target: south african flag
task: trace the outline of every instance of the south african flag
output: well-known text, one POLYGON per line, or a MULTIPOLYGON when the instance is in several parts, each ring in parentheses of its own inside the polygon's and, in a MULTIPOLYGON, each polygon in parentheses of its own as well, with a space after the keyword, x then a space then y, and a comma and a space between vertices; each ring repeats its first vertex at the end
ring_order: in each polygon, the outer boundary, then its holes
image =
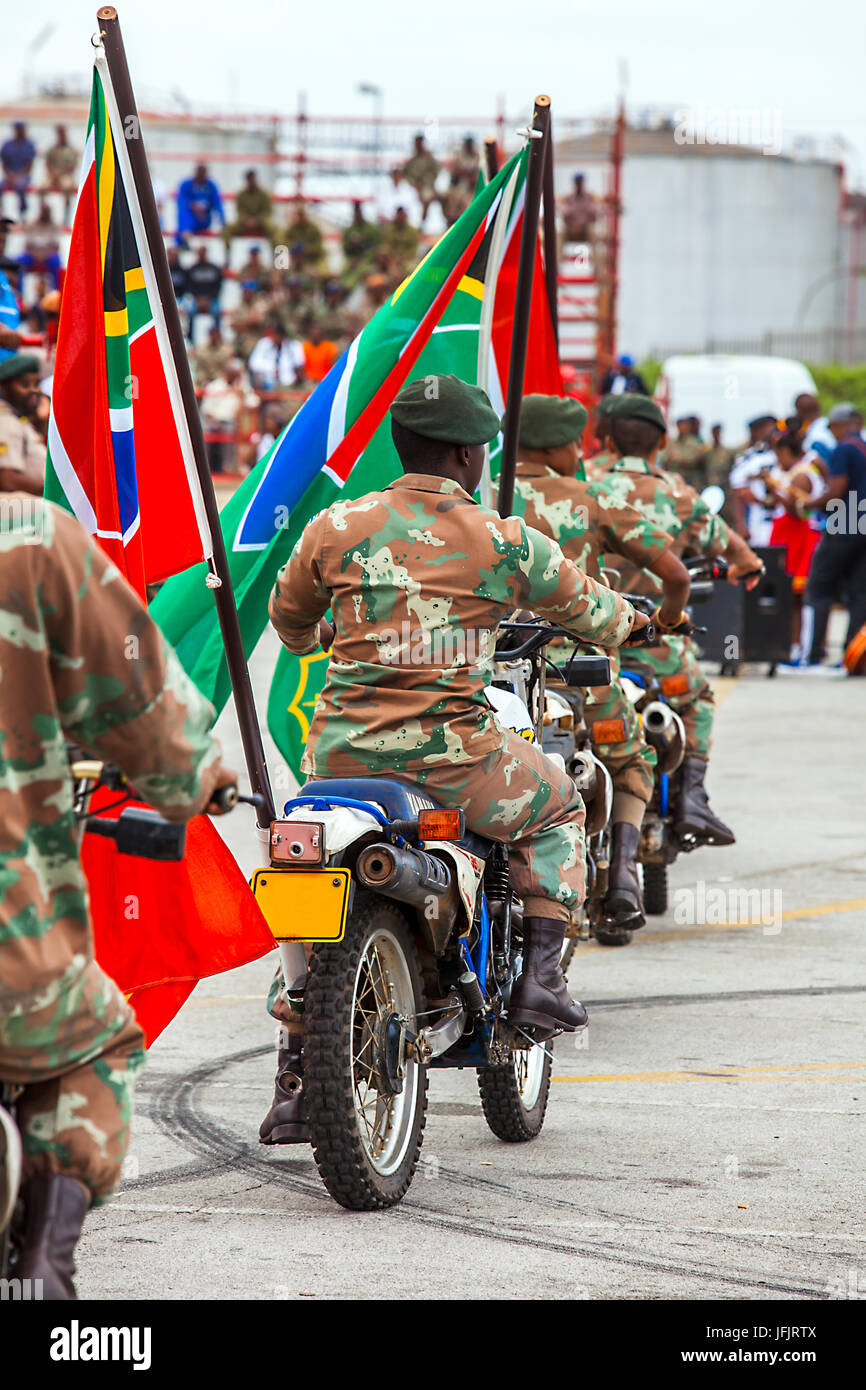
POLYGON ((162 580, 211 555, 211 543, 186 421, 125 144, 136 133, 123 131, 108 76, 99 57, 95 65, 89 120, 60 315, 49 430, 45 495, 73 512, 142 595, 147 584, 162 580))

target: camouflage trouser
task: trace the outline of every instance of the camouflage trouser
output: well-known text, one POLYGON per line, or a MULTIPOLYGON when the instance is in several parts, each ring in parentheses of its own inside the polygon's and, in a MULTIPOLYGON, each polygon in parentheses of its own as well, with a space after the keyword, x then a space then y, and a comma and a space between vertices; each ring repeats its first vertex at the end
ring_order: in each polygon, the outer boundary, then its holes
POLYGON ((714 701, 712 688, 700 665, 693 642, 688 637, 668 636, 653 648, 640 648, 636 654, 642 664, 651 666, 660 681, 667 701, 682 718, 686 736, 686 753, 705 761, 709 758, 714 717, 714 701), (668 693, 686 683, 688 687, 680 693, 668 693))
MULTIPOLYGON (((0 1079, 24 1087, 15 1105, 24 1151, 24 1178, 45 1173, 59 1173, 77 1178, 91 1190, 95 1205, 106 1199, 117 1184, 128 1141, 134 1079, 144 1060, 143 1035, 132 1011, 114 982, 92 961, 67 985, 62 981, 44 991, 51 999, 40 1008, 0 1016, 0 1079)), ((18 938, 1 944, 3 974, 26 978, 27 938, 18 938)))
POLYGON ((593 749, 610 774, 615 791, 626 792, 636 797, 646 805, 651 799, 657 758, 655 750, 647 745, 638 715, 621 686, 619 652, 609 652, 612 679, 608 686, 588 688, 584 711, 584 719, 591 732, 593 749), (599 731, 603 734, 613 733, 618 741, 611 742, 597 736, 596 728, 603 721, 612 721, 612 729, 599 731))
MULTIPOLYGON (((484 757, 464 763, 442 762, 429 767, 401 772, 399 780, 416 784, 445 806, 463 808, 467 829, 508 845, 511 879, 515 892, 523 899, 525 914, 568 922, 571 914, 585 899, 585 807, 573 780, 536 746, 507 730, 503 744, 484 757)), ((292 1019, 279 971, 272 983, 267 1002, 268 1011, 284 1024, 292 1019)))

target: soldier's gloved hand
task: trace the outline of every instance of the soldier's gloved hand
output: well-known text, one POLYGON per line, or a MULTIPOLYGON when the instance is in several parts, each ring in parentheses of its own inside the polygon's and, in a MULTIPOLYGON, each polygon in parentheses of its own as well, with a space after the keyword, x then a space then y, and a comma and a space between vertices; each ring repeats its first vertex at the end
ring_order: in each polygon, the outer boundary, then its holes
POLYGON ((233 809, 237 799, 237 773, 220 765, 217 782, 210 800, 205 808, 205 814, 212 815, 222 815, 233 809))
POLYGON ((335 626, 331 621, 323 617, 319 622, 319 638, 320 644, 325 651, 329 651, 333 643, 335 635, 335 626))
POLYGON ((636 645, 642 641, 646 629, 650 626, 651 620, 645 613, 635 609, 634 618, 630 631, 622 645, 627 646, 636 645))

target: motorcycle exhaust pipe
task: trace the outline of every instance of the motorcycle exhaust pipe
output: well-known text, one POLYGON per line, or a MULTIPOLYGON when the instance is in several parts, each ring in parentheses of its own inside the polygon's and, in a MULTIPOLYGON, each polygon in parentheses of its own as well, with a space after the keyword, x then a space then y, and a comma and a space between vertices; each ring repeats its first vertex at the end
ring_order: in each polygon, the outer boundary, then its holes
POLYGON ((577 752, 572 760, 570 767, 570 774, 585 801, 591 800, 598 789, 599 780, 598 765, 594 757, 586 752, 577 752))
POLYGON ((652 701, 647 704, 642 713, 644 733, 648 744, 656 750, 659 770, 665 773, 672 773, 680 764, 685 752, 685 732, 680 716, 660 701, 652 701))
POLYGON ((384 843, 378 843, 365 848, 358 857, 356 868, 357 877, 365 887, 422 909, 426 906, 430 896, 444 897, 452 887, 452 875, 448 865, 419 849, 407 849, 384 843))

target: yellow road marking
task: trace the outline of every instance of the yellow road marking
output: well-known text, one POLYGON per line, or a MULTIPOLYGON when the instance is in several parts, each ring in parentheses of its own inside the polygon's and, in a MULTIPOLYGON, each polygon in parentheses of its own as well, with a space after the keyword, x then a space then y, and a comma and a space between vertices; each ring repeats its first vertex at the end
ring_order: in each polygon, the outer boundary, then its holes
MULTIPOLYGON (((668 942, 699 938, 726 930, 761 929, 770 923, 752 922, 728 922, 705 924, 676 931, 660 932, 648 932, 644 927, 635 934, 635 938, 655 942, 668 942)), ((866 897, 832 903, 800 907, 782 912, 777 920, 788 921, 847 912, 866 910, 866 897)), ((581 957, 588 952, 609 954, 611 948, 601 946, 595 941, 580 941, 578 947, 581 957)), ((718 885, 724 891, 724 885, 718 885)))

